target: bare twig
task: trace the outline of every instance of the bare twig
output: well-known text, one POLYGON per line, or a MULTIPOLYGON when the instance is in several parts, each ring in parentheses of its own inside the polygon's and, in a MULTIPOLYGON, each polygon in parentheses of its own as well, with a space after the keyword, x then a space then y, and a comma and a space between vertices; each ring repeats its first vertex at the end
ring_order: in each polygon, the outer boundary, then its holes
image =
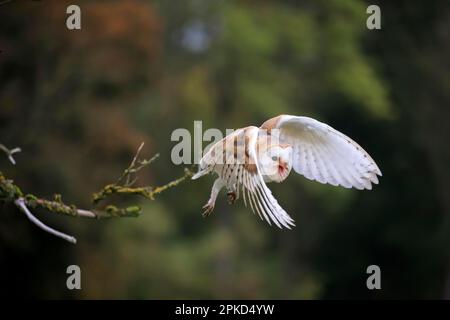
POLYGON ((15 202, 16 206, 20 208, 22 212, 24 212, 31 222, 32 222, 36 225, 43 230, 47 232, 63 239, 74 244, 76 244, 76 238, 73 237, 58 231, 48 226, 43 223, 32 214, 27 207, 24 198, 19 198, 15 200, 15 202))
POLYGON ((130 176, 129 178, 130 172, 130 170, 134 167, 140 153, 144 145, 144 142, 142 142, 137 151, 135 155, 132 160, 131 164, 129 166, 118 179, 117 184, 121 182, 126 176, 127 178, 127 185, 129 182, 130 176))
POLYGON ((2 144, 0 144, 0 150, 1 150, 6 153, 7 156, 11 163, 14 165, 16 164, 14 157, 13 159, 13 154, 20 152, 21 152, 21 149, 16 147, 17 148, 11 149, 11 150, 6 147, 2 144))
POLYGON ((137 180, 136 176, 135 178, 136 173, 142 169, 150 164, 159 157, 159 154, 157 154, 150 159, 149 160, 143 159, 145 160, 139 160, 138 158, 141 151, 144 145, 144 142, 142 142, 137 151, 130 164, 128 168, 124 170, 124 171, 115 184, 116 185, 122 185, 123 181, 126 177, 126 181, 123 185, 124 186, 128 187, 134 184, 137 180))

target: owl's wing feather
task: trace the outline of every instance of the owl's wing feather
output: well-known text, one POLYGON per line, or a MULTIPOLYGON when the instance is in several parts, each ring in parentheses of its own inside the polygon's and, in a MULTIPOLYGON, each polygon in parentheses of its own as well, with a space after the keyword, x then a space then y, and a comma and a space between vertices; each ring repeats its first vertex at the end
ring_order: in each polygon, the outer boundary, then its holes
POLYGON ((380 170, 375 162, 365 150, 349 137, 327 125, 312 118, 306 117, 283 115, 276 118, 271 119, 266 123, 272 123, 272 130, 274 134, 278 134, 281 142, 293 145, 293 167, 296 172, 303 175, 308 179, 337 186, 339 185, 348 188, 354 187, 361 190, 372 188, 372 183, 378 184, 378 180, 377 175, 382 175, 380 170))
POLYGON ((241 192, 243 196, 245 206, 250 205, 252 211, 258 214, 261 219, 266 220, 269 224, 273 223, 280 228, 284 227, 289 229, 295 225, 293 220, 287 213, 278 203, 265 183, 261 173, 257 159, 256 145, 259 128, 255 127, 249 127, 237 130, 212 146, 200 161, 200 170, 193 178, 197 178, 211 171, 216 171, 220 177, 228 186, 235 185, 237 192, 241 192), (237 155, 243 155, 242 159, 237 155))

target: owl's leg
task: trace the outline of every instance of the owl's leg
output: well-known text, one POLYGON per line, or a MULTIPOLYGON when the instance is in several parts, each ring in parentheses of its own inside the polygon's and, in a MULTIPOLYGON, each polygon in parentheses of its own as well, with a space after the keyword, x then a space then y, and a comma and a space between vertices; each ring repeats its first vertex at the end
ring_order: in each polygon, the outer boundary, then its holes
POLYGON ((227 192, 228 202, 230 204, 234 204, 239 197, 239 189, 237 188, 236 187, 235 183, 232 187, 228 187, 228 194, 227 192))
POLYGON ((205 217, 209 216, 213 210, 215 206, 215 204, 218 194, 223 187, 225 186, 225 182, 220 178, 217 178, 214 183, 211 191, 211 195, 210 198, 203 208, 204 210, 202 216, 205 217))

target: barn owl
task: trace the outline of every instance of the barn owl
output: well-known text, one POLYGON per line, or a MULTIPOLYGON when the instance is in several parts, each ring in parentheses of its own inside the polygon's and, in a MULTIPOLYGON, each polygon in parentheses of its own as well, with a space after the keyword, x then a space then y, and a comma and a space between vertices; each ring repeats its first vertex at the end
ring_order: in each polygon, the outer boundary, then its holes
POLYGON ((191 179, 196 179, 206 174, 215 172, 218 176, 213 185, 210 198, 204 207, 203 216, 207 216, 213 211, 219 191, 225 186, 228 191, 228 199, 230 204, 236 202, 241 192, 245 206, 249 205, 252 211, 271 225, 273 223, 280 228, 290 228, 295 225, 293 219, 289 215, 278 203, 265 183, 272 182, 280 183, 285 180, 291 171, 291 169, 311 180, 347 188, 366 189, 371 190, 373 184, 378 184, 377 175, 382 175, 380 170, 374 161, 364 149, 351 139, 328 125, 308 117, 285 115, 281 115, 265 121, 260 127, 250 126, 236 130, 212 146, 204 155, 199 163, 199 170, 191 179))

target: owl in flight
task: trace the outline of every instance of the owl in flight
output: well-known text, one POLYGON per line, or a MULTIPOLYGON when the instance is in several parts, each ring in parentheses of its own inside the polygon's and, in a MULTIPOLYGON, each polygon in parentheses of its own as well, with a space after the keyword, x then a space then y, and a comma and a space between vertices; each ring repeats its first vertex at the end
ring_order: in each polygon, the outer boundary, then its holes
POLYGON ((382 175, 380 170, 374 161, 364 149, 347 136, 327 125, 309 117, 281 115, 264 122, 260 127, 251 126, 236 130, 214 145, 204 154, 199 164, 199 170, 191 179, 196 179, 208 173, 215 172, 218 176, 213 185, 210 198, 204 207, 203 216, 207 216, 213 211, 218 193, 225 186, 228 191, 228 199, 230 204, 235 202, 241 193, 244 200, 245 206, 249 205, 254 213, 258 213, 261 219, 265 219, 269 224, 273 223, 280 228, 295 226, 294 221, 289 215, 278 203, 267 186, 266 182, 275 182, 280 183, 286 179, 292 168, 298 173, 311 180, 347 188, 355 187, 360 190, 372 188, 372 183, 378 184, 377 175, 382 175))

